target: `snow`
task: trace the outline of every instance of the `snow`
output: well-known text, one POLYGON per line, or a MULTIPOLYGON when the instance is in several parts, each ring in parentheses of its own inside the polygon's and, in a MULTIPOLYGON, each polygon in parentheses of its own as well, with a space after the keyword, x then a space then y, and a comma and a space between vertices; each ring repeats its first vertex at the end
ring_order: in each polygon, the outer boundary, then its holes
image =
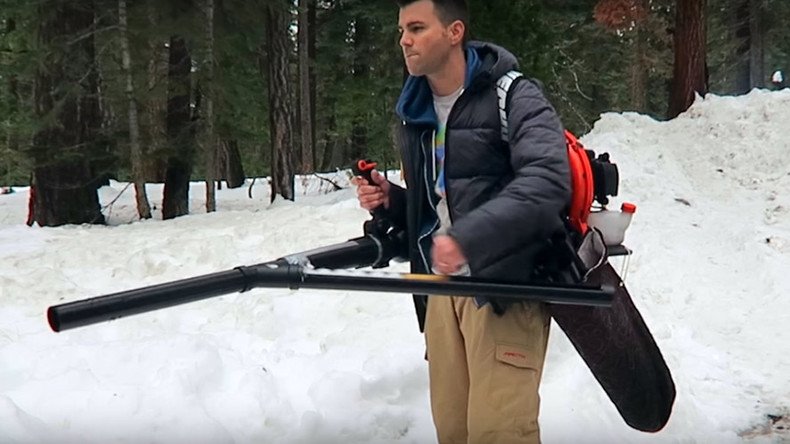
MULTIPOLYGON (((247 188, 218 191, 218 213, 204 214, 202 184, 192 184, 192 214, 172 221, 135 221, 133 190, 118 182, 99 190, 105 210, 109 226, 26 227, 27 189, 15 188, 0 200, 0 443, 206 442, 349 443, 435 442, 428 401, 425 350, 409 296, 360 292, 266 289, 228 295, 58 333, 50 331, 43 313, 51 305, 248 265, 359 236, 366 212, 359 209, 345 172, 324 175, 347 188, 333 193, 327 183, 311 175, 298 181, 297 202, 277 201, 270 206, 267 183, 258 180, 249 199, 247 188)), ((672 419, 661 433, 647 434, 628 429, 563 334, 553 325, 542 388, 541 429, 545 443, 586 442, 704 443, 711 442, 790 442, 790 434, 780 428, 790 413, 790 297, 790 143, 787 139, 790 91, 755 91, 743 97, 700 97, 689 111, 672 121, 659 122, 637 114, 605 114, 582 140, 588 148, 609 153, 620 168, 621 188, 610 208, 628 200, 638 207, 624 242, 635 251, 627 265, 627 284, 673 372, 678 392, 672 419)), ((147 186, 152 202, 160 206, 161 185, 147 186)), ((623 258, 614 258, 616 268, 626 268, 623 258)))

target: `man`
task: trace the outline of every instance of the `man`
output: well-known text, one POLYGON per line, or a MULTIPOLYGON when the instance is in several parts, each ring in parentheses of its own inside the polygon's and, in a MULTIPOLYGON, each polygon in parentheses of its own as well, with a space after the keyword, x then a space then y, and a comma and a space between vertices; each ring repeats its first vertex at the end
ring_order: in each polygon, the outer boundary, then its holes
MULTIPOLYGON (((396 108, 403 124, 398 132, 406 189, 394 185, 374 170, 371 184, 359 177, 355 181, 360 205, 369 211, 382 205, 391 221, 407 230, 409 258, 413 272, 430 272, 509 280, 529 279, 538 264, 535 259, 553 233, 563 229, 562 215, 570 197, 570 176, 562 126, 555 112, 534 83, 525 80, 511 87, 508 109, 509 143, 503 142, 495 81, 518 66, 514 56, 493 44, 467 41, 468 12, 464 0, 401 0, 399 16, 400 43, 409 75, 396 108)), ((424 326, 429 367, 432 414, 440 443, 496 443, 539 442, 538 391, 546 349, 550 319, 543 304, 522 302, 508 304, 483 298, 430 296, 424 326)))

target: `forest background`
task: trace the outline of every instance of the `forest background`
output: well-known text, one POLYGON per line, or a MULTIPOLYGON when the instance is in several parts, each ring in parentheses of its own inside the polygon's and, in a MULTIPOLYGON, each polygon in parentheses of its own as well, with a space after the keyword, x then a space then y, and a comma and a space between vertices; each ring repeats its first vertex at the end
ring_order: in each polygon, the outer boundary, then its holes
MULTIPOLYGON (((140 219, 159 211, 165 220, 189 213, 189 181, 206 180, 205 211, 215 210, 215 188, 243 186, 246 177, 267 177, 272 195, 294 200, 294 176, 348 168, 357 158, 375 159, 388 169, 399 166, 392 136, 397 123, 393 110, 405 73, 398 41, 396 4, 389 0, 0 0, 0 186, 31 186, 29 225, 53 226, 74 223, 104 223, 96 190, 111 178, 133 184, 140 219), (147 196, 145 183, 164 183, 163 196, 147 196)), ((739 95, 756 88, 781 88, 784 82, 771 82, 774 72, 790 70, 790 4, 787 0, 470 0, 472 37, 503 45, 518 57, 522 72, 541 81, 568 129, 584 135, 603 112, 639 112, 660 120, 671 119, 687 109, 697 94, 739 95)))

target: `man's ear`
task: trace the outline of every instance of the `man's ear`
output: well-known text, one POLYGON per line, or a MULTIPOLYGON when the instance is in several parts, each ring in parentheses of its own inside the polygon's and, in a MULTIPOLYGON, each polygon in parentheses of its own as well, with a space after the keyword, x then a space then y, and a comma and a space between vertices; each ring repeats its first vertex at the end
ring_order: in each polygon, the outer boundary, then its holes
POLYGON ((462 44, 464 40, 464 36, 466 31, 465 24, 459 20, 455 20, 449 27, 450 37, 452 45, 462 44))

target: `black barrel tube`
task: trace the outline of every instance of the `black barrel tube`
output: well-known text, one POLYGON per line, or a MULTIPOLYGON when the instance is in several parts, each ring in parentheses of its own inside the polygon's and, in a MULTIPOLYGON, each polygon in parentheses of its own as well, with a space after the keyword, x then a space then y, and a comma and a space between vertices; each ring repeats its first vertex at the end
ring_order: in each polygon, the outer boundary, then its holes
POLYGON ((266 287, 286 287, 297 288, 303 278, 302 267, 294 265, 268 263, 245 267, 238 267, 232 270, 210 274, 92 298, 49 307, 47 317, 50 327, 56 332, 96 323, 113 320, 126 316, 147 312, 217 296, 238 292, 243 292, 255 287, 256 282, 264 282, 266 287))
POLYGON ((304 261, 316 267, 359 267, 378 262, 390 247, 380 243, 375 237, 367 236, 327 247, 308 251, 265 263, 131 290, 48 307, 47 318, 51 328, 56 332, 236 292, 243 292, 255 287, 275 287, 306 288, 447 295, 479 295, 526 300, 541 300, 549 303, 599 306, 610 306, 614 289, 578 286, 526 285, 477 280, 463 277, 426 276, 344 272, 306 269, 304 261))
POLYGON ((247 277, 240 269, 225 271, 111 294, 49 307, 47 311, 47 316, 50 327, 57 332, 64 330, 173 306, 216 296, 244 290, 247 286, 247 277))
POLYGON ((560 286, 550 285, 530 285, 479 280, 462 277, 401 275, 397 277, 385 277, 376 274, 364 275, 353 275, 349 273, 313 272, 308 271, 299 287, 306 288, 405 293, 457 296, 473 296, 477 295, 518 300, 532 300, 555 304, 565 304, 606 307, 611 306, 615 287, 601 287, 564 285, 560 286))
POLYGON ((310 250, 286 256, 282 259, 292 263, 301 263, 305 261, 317 268, 326 268, 337 269, 352 268, 368 266, 376 262, 379 257, 383 254, 383 249, 381 244, 377 239, 367 236, 349 240, 344 242, 310 250))
POLYGON ((300 267, 288 267, 283 265, 306 261, 318 268, 339 268, 360 267, 372 264, 383 255, 383 247, 377 239, 367 236, 287 256, 268 263, 235 269, 96 297, 49 307, 47 311, 47 317, 50 327, 57 332, 78 327, 111 320, 222 295, 245 291, 253 287, 255 283, 266 283, 266 287, 298 287, 301 278, 300 267))

